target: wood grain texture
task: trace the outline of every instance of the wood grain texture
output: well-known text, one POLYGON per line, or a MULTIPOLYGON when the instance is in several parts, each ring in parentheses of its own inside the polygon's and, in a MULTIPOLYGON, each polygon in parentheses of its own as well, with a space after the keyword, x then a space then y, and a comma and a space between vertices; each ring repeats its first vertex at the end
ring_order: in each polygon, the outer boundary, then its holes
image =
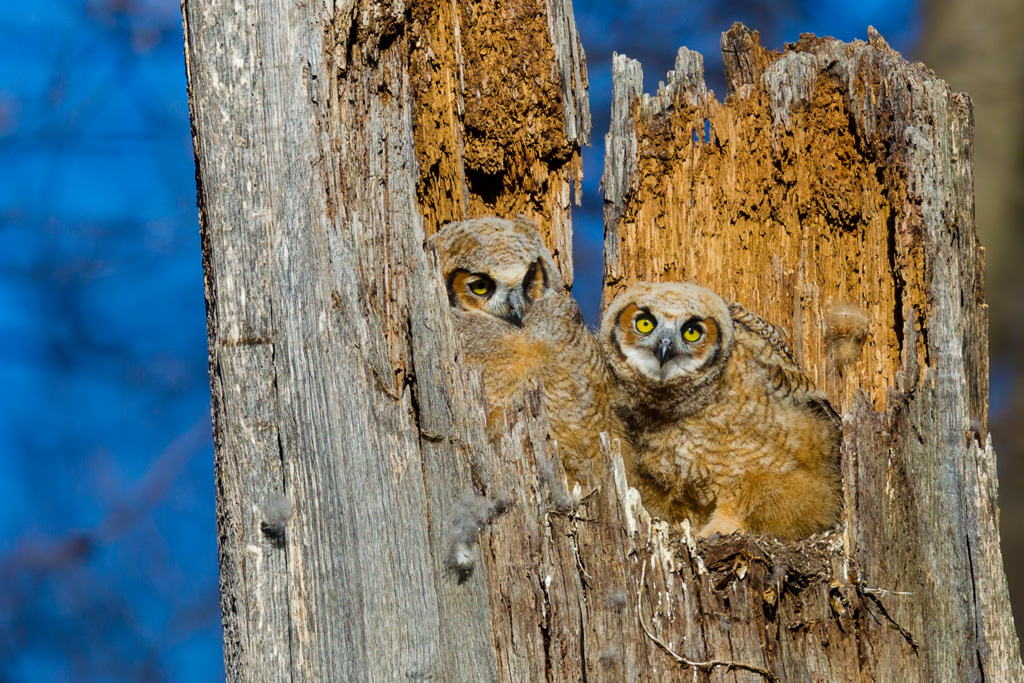
POLYGON ((589 143, 591 127, 584 56, 575 25, 571 0, 527 0, 472 2, 467 0, 436 3, 423 1, 411 3, 414 30, 420 38, 412 46, 410 77, 416 104, 413 126, 420 171, 418 194, 426 232, 432 234, 449 221, 489 215, 511 218, 523 213, 536 221, 562 273, 567 290, 573 281, 571 203, 579 203, 582 177, 581 146, 589 143))
MULTIPOLYGON (((781 55, 759 47, 757 33, 736 24, 722 39, 729 93, 721 103, 704 86, 700 56, 682 48, 665 84, 655 96, 643 94, 640 64, 616 55, 613 121, 606 143, 606 300, 634 280, 694 279, 790 330, 796 357, 844 416, 845 525, 841 537, 824 538, 818 570, 801 573, 799 608, 781 603, 769 610, 715 589, 704 607, 730 621, 703 633, 710 657, 724 651, 769 668, 786 680, 1021 680, 1023 676, 999 552, 994 457, 987 435, 987 311, 984 303, 983 254, 973 228, 970 102, 921 66, 907 63, 871 29, 868 42, 846 43, 805 35, 781 55), (868 313, 869 329, 862 356, 848 364, 834 363, 824 327, 829 308, 848 302, 868 313)), ((756 595, 780 575, 777 561, 752 563, 739 584, 756 595)))
MULTIPOLYGON (((187 0, 182 7, 195 150, 206 290, 217 476, 218 522, 226 665, 228 680, 496 680, 498 676, 485 574, 479 571, 460 583, 446 564, 452 518, 467 492, 487 490, 486 475, 472 464, 489 452, 480 383, 463 369, 434 254, 426 249, 421 204, 421 159, 450 155, 454 166, 466 166, 458 136, 416 141, 429 110, 416 98, 414 57, 427 28, 454 45, 474 27, 416 23, 425 7, 397 2, 312 3, 187 0), (284 498, 291 510, 282 537, 263 530, 264 513, 284 498)), ((568 4, 525 3, 518 11, 530 17, 529 30, 493 9, 481 18, 490 33, 527 52, 522 62, 546 78, 515 86, 528 102, 522 125, 537 125, 558 159, 550 183, 509 192, 522 206, 547 207, 547 234, 553 244, 571 245, 567 184, 588 125, 582 62, 568 4), (563 72, 577 80, 562 85, 563 72)), ((455 111, 465 99, 463 80, 481 88, 487 73, 464 68, 456 48, 456 70, 464 73, 438 86, 455 111)), ((516 93, 472 91, 491 108, 516 93)), ((563 267, 571 274, 571 253, 562 250, 563 267)))

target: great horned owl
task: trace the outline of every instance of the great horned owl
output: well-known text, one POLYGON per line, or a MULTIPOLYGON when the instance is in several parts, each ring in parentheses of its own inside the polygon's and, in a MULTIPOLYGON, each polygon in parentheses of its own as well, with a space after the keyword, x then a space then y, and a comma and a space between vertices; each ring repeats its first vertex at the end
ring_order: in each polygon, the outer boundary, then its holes
POLYGON ((827 529, 837 521, 840 509, 839 450, 842 436, 840 419, 823 394, 798 367, 779 329, 736 304, 728 305, 714 292, 690 283, 637 283, 615 298, 605 313, 600 332, 601 347, 617 383, 613 405, 624 421, 635 452, 627 472, 651 512, 672 520, 689 519, 703 536, 742 531, 796 540, 827 529))
POLYGON ((572 480, 588 482, 598 475, 599 434, 603 431, 623 442, 621 425, 610 405, 608 390, 610 375, 603 361, 596 337, 586 329, 576 302, 564 292, 559 273, 533 222, 521 217, 512 221, 490 217, 450 223, 431 239, 438 251, 456 328, 463 336, 463 350, 468 361, 481 368, 488 402, 488 426, 493 439, 503 431, 503 411, 509 399, 518 395, 523 388, 541 384, 551 427, 566 472, 572 480))

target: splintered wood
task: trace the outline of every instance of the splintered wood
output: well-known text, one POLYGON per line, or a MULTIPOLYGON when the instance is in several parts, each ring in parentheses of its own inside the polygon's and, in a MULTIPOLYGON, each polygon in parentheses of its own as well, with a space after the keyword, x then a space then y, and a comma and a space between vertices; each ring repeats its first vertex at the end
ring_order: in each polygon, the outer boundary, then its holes
POLYGON ((582 53, 569 3, 517 0, 510 2, 417 2, 412 5, 413 29, 420 37, 413 48, 410 74, 416 106, 413 124, 420 174, 417 193, 428 236, 449 221, 487 215, 513 217, 522 213, 537 221, 569 288, 572 282, 571 201, 578 203, 582 180, 581 145, 589 142, 590 118, 582 53))
MULTIPOLYGON (((615 56, 612 125, 606 140, 605 302, 636 280, 693 280, 787 328, 798 360, 844 416, 844 531, 796 546, 735 548, 735 543, 679 548, 675 555, 652 553, 647 575, 664 574, 665 586, 652 585, 648 608, 654 637, 667 642, 700 643, 708 658, 724 658, 767 669, 785 680, 1022 680, 1022 671, 998 545, 994 458, 987 432, 987 313, 983 297, 983 256, 973 226, 970 100, 949 88, 922 65, 908 64, 870 28, 868 42, 849 43, 806 35, 781 54, 760 47, 757 34, 737 24, 722 37, 729 93, 721 103, 704 87, 702 57, 684 48, 656 95, 644 95, 640 63, 615 56), (692 590, 707 591, 710 603, 697 606, 685 602, 692 590), (685 570, 693 562, 720 580, 685 570), (696 635, 680 630, 698 616, 696 635), (672 586, 674 576, 684 585, 681 595, 672 586)), ((655 525, 637 547, 664 548, 674 534, 655 525)), ((753 680, 755 674, 732 672, 736 680, 753 680)))
MULTIPOLYGON (((722 38, 730 93, 722 104, 704 86, 702 56, 684 49, 679 52, 675 70, 654 96, 643 95, 639 65, 620 55, 615 58, 615 102, 605 181, 607 225, 606 300, 635 280, 695 280, 791 331, 796 358, 842 411, 860 390, 866 391, 878 408, 884 407, 887 389, 900 366, 905 323, 920 329, 928 306, 926 255, 915 232, 923 228, 922 202, 944 202, 933 188, 921 188, 908 198, 906 167, 937 151, 918 148, 919 126, 930 116, 921 97, 937 87, 924 68, 909 66, 881 41, 848 44, 806 36, 783 55, 759 47, 756 33, 735 29, 722 38), (827 344, 824 321, 831 308, 844 305, 862 309, 869 323, 859 363, 847 365, 827 344)), ((966 115, 966 101, 937 91, 927 107, 949 104, 966 115)), ((936 130, 945 155, 959 155, 948 130, 936 130)), ((927 342, 919 335, 915 352, 920 367, 927 365, 927 342)))

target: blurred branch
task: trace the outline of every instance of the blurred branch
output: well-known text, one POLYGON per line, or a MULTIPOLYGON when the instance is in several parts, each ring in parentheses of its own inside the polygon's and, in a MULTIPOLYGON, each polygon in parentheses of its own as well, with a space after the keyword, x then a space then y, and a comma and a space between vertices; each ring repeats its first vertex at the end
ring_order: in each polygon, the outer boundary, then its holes
MULTIPOLYGON (((209 443, 211 428, 209 417, 203 416, 194 423, 191 428, 174 440, 151 464, 139 485, 123 502, 114 506, 104 519, 89 529, 73 531, 57 539, 24 539, 5 557, 0 560, 0 582, 10 586, 16 574, 44 574, 62 570, 71 565, 85 561, 98 548, 111 543, 157 506, 190 460, 203 450, 209 443)), ((3 594, 4 600, 11 598, 9 594, 3 594)))

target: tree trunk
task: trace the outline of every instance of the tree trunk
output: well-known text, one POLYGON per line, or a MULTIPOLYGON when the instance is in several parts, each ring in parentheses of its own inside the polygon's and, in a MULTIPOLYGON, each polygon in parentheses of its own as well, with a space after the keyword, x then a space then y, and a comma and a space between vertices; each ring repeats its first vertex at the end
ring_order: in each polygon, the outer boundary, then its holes
POLYGON ((471 460, 488 451, 481 390, 459 363, 434 257, 424 249, 425 236, 441 222, 475 213, 522 212, 542 218, 567 282, 571 280, 570 189, 580 176, 579 148, 590 132, 581 55, 569 3, 528 0, 501 7, 469 3, 314 3, 189 0, 183 4, 186 56, 194 134, 206 288, 217 481, 219 542, 227 676, 231 680, 498 680, 487 588, 482 571, 461 584, 444 569, 448 527, 467 491, 487 492, 487 481, 471 471, 471 460))
MULTIPOLYGON (((1024 4, 1018 0, 925 0, 921 7, 923 18, 918 55, 953 88, 970 92, 974 106, 975 210, 977 234, 986 247, 986 298, 991 307, 989 341, 994 376, 1002 375, 1003 381, 994 387, 991 423, 994 441, 999 447, 999 472, 1003 486, 999 504, 1006 519, 1024 519, 1024 432, 1020 427, 1024 420, 1024 284, 1018 262, 1024 251, 1024 131, 1019 122, 1024 120, 1024 57, 1018 49, 1016 58, 1006 58, 1005 45, 1024 46, 1024 4)), ((1011 561, 1006 568, 1016 620, 1024 620, 1024 563, 1011 561)), ((1012 524, 1002 528, 1002 547, 1009 558, 1024 558, 1024 525, 1012 524)))
MULTIPOLYGON (((760 48, 757 33, 738 25, 722 36, 729 93, 721 104, 704 87, 701 56, 682 48, 667 83, 656 96, 642 95, 640 65, 621 56, 615 58, 615 110, 606 148, 606 298, 637 279, 694 279, 791 330, 795 356, 844 416, 844 530, 804 546, 800 556, 748 541, 721 544, 701 559, 685 552, 673 559, 693 573, 707 619, 698 621, 668 610, 688 592, 649 586, 662 640, 677 642, 697 657, 717 657, 760 664, 789 680, 1021 680, 1022 672, 999 549, 994 454, 987 433, 987 309, 983 299, 982 252, 973 230, 971 101, 949 89, 925 68, 905 62, 871 29, 869 42, 848 44, 806 35, 782 55, 760 48), (829 311, 850 304, 868 315, 861 357, 852 360, 827 344, 829 311)), ((649 574, 672 571, 655 565, 649 574)), ((663 543, 656 533, 646 545, 663 543)))
POLYGON ((733 99, 723 106, 704 94, 697 70, 679 68, 666 97, 639 103, 639 67, 618 59, 616 114, 609 145, 610 287, 637 277, 695 276, 794 330, 799 354, 846 415, 846 532, 790 546, 759 538, 702 543, 649 519, 628 487, 613 443, 603 455, 616 461, 616 478, 570 506, 558 460, 548 448, 546 417, 535 393, 510 413, 500 453, 487 442, 480 378, 462 365, 434 255, 423 247, 426 236, 448 220, 476 215, 525 213, 539 219, 568 284, 571 280, 570 200, 581 175, 579 149, 590 134, 585 72, 569 1, 314 4, 186 0, 183 9, 207 295, 226 666, 229 680, 662 680, 695 676, 706 680, 896 678, 1009 680, 1021 673, 998 553, 993 452, 974 441, 985 434, 985 320, 970 207, 969 104, 874 40, 871 46, 814 41, 781 59, 762 52, 747 33, 731 31, 733 99), (863 359, 847 370, 826 370, 816 316, 830 295, 854 298, 876 315, 863 359), (827 199, 811 193, 822 153, 803 155, 794 139, 835 149, 827 199), (755 268, 785 274, 801 294, 784 301, 755 268), (691 140, 689 124, 707 117, 722 145, 691 140), (453 549, 481 557, 473 574, 451 571, 453 549), (710 226, 695 207, 697 201, 731 218, 710 226), (693 240, 707 244, 704 261, 671 271, 695 252, 693 240), (716 269, 744 244, 743 268, 716 269), (771 61, 778 80, 760 77, 771 61))

